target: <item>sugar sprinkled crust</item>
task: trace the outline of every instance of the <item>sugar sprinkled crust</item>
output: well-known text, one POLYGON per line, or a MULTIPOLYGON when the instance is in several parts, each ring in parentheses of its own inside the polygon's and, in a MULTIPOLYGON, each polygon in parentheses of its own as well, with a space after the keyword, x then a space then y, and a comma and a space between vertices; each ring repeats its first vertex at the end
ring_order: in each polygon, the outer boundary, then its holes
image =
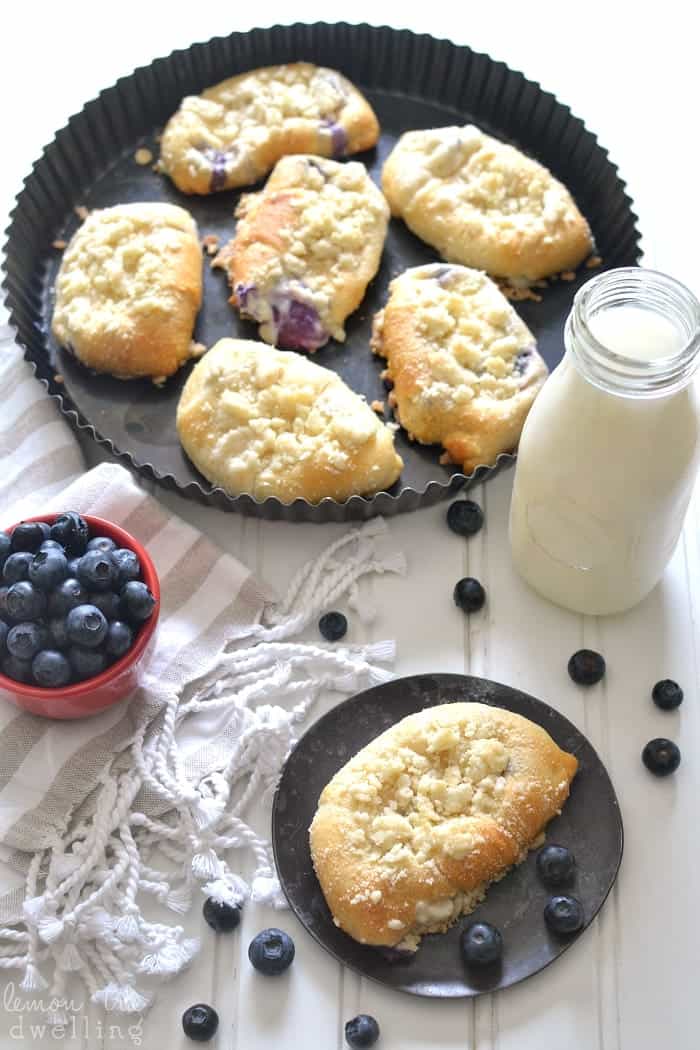
POLYGON ((198 96, 187 96, 166 126, 161 141, 160 169, 169 175, 182 192, 204 194, 251 184, 268 173, 281 157, 288 154, 309 153, 329 157, 346 156, 375 146, 379 136, 379 126, 374 112, 359 91, 337 71, 301 62, 257 69, 226 80, 208 89, 198 96))
POLYGON ((197 364, 186 382, 177 410, 178 433, 186 453, 205 477, 234 496, 245 492, 260 500, 274 496, 287 504, 300 496, 314 503, 325 497, 343 501, 353 494, 368 495, 389 487, 398 477, 403 465, 394 448, 393 434, 372 411, 365 401, 347 387, 338 375, 293 352, 283 352, 254 341, 222 339, 197 364))
POLYGON ((536 349, 534 337, 496 286, 484 273, 457 265, 431 264, 407 270, 391 282, 388 305, 374 317, 372 350, 388 359, 385 377, 394 384, 389 399, 398 420, 412 438, 424 444, 442 444, 449 460, 471 473, 478 465, 493 465, 499 453, 512 450, 517 444, 525 418, 548 373, 544 362, 536 349))
POLYGON ((489 883, 501 877, 536 844, 548 821, 562 809, 578 765, 575 757, 561 750, 543 729, 515 713, 476 703, 453 703, 423 710, 400 721, 356 754, 325 787, 309 832, 315 870, 337 926, 357 940, 366 944, 415 948, 423 933, 443 931, 461 914, 466 914, 483 898, 489 883))
POLYGON ((361 163, 342 163, 311 156, 296 156, 280 159, 262 192, 243 196, 237 209, 238 223, 235 236, 218 254, 213 264, 226 269, 233 291, 232 301, 244 315, 260 322, 259 335, 267 342, 281 347, 314 351, 332 337, 342 342, 345 338, 344 319, 358 307, 379 266, 389 218, 389 206, 361 163))
POLYGON ((88 367, 123 378, 150 377, 157 381, 174 373, 187 359, 198 354, 191 337, 202 296, 202 255, 195 222, 184 209, 166 203, 135 203, 91 211, 64 251, 57 279, 52 331, 58 342, 69 349, 88 367))
POLYGON ((593 249, 590 229, 567 189, 545 167, 514 148, 487 135, 472 125, 404 133, 388 158, 382 171, 382 186, 394 215, 402 218, 414 233, 436 248, 446 260, 481 269, 494 276, 531 281, 576 267, 593 249))

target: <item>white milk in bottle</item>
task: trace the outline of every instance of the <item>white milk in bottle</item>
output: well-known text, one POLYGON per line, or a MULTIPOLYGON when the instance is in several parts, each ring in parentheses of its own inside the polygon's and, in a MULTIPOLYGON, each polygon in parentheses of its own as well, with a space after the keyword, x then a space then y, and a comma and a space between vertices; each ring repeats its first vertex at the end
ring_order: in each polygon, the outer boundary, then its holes
POLYGON ((608 271, 587 282, 578 292, 565 331, 566 354, 545 384, 527 419, 519 446, 510 517, 511 548, 515 566, 526 581, 544 596, 569 609, 593 615, 624 611, 639 602, 658 581, 676 545, 693 488, 700 457, 700 401, 694 377, 700 351, 700 303, 687 288, 664 274, 636 267, 608 271))

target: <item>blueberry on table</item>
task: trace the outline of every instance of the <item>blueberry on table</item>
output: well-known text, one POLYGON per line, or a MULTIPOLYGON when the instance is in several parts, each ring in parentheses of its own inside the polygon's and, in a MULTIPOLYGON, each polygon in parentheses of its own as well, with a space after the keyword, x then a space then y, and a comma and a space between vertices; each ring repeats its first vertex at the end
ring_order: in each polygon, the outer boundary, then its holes
POLYGON ((69 578, 65 580, 49 595, 48 604, 48 613, 50 617, 66 616, 71 610, 79 605, 88 603, 88 593, 76 578, 69 578))
POLYGON ((77 578, 87 590, 108 591, 117 585, 118 571, 111 557, 110 553, 99 550, 92 550, 85 553, 81 558, 77 567, 77 578))
POLYGON ((156 600, 147 585, 140 581, 130 581, 123 587, 121 592, 120 611, 123 618, 132 625, 139 625, 147 620, 151 616, 156 604, 156 600))
POLYGON ((66 630, 70 642, 75 645, 91 649, 99 647, 105 639, 108 629, 108 625, 105 617, 96 607, 88 604, 83 604, 71 609, 66 618, 66 630))
POLYGON ((68 577, 68 563, 64 553, 59 550, 43 550, 38 550, 28 568, 28 580, 43 591, 50 591, 56 587, 68 577))
POLYGON ((453 593, 453 598, 456 605, 466 613, 478 612, 484 605, 486 598, 485 590, 478 580, 468 577, 459 580, 455 586, 453 593))
POLYGON ((98 649, 86 649, 73 644, 67 651, 67 656, 76 679, 83 680, 93 677, 99 674, 105 669, 106 661, 104 653, 98 649))
POLYGON ((672 710, 678 707, 682 703, 684 696, 683 690, 675 681, 666 679, 658 682, 654 685, 652 692, 652 698, 657 707, 663 710, 672 710))
POLYGON ((268 928, 255 936, 249 945, 248 954, 249 960, 256 970, 267 976, 278 976, 289 968, 295 956, 295 947, 292 938, 284 931, 274 928, 268 928))
POLYGON ((2 662, 0 666, 3 674, 12 679, 21 683, 29 683, 32 678, 31 662, 19 659, 9 654, 2 660, 2 662))
POLYGON ((44 616, 47 606, 47 602, 45 594, 28 581, 24 580, 10 586, 4 601, 8 615, 14 622, 36 620, 44 616))
POLYGON ((536 862, 537 871, 544 884, 554 886, 563 884, 569 881, 573 876, 575 868, 575 858, 569 849, 563 846, 553 844, 545 846, 538 851, 536 862))
POLYGON ((68 559, 68 573, 69 577, 77 579, 77 573, 78 565, 80 561, 80 556, 76 556, 68 559))
POLYGON ((83 518, 76 512, 68 511, 57 517, 50 529, 50 538, 55 540, 63 546, 68 556, 82 555, 85 551, 89 537, 89 527, 83 518))
POLYGON ((9 653, 18 659, 29 661, 47 644, 48 634, 45 628, 34 622, 30 621, 18 623, 9 630, 6 640, 6 646, 9 653))
POLYGON ((7 606, 6 601, 9 588, 6 584, 0 587, 0 618, 9 619, 9 615, 7 611, 7 606))
POLYGON ((366 1014, 360 1014, 345 1023, 345 1038, 348 1045, 355 1050, 361 1050, 374 1046, 380 1035, 379 1025, 375 1018, 366 1014))
POLYGON ((43 541, 48 538, 48 527, 39 522, 22 522, 13 529, 11 536, 11 549, 15 552, 28 552, 35 553, 38 549, 43 541))
POLYGON ((118 593, 112 590, 103 592, 89 592, 86 602, 95 606, 102 612, 108 621, 118 620, 120 615, 120 597, 118 593))
POLYGON ((4 531, 0 531, 0 568, 3 565, 5 560, 11 551, 11 537, 4 531))
POLYGON ((583 927, 584 921, 583 907, 578 899, 570 896, 562 895, 551 897, 544 908, 544 916, 546 924, 552 932, 563 935, 575 933, 583 927))
POLYGON ((501 933, 495 926, 486 922, 472 922, 462 933, 460 939, 460 947, 463 960, 469 966, 492 966, 501 960, 503 951, 503 942, 501 933))
POLYGON ((203 915, 208 925, 217 932, 231 932, 239 926, 241 919, 241 907, 217 901, 210 897, 205 900, 203 907, 203 915))
POLYGON ((95 536, 87 542, 86 553, 97 549, 103 553, 110 553, 116 549, 116 544, 111 538, 104 536, 95 536))
POLYGON ((572 655, 568 663, 568 672, 571 678, 575 683, 586 686, 596 685, 604 676, 606 669, 606 664, 602 655, 592 650, 582 649, 572 655))
POLYGON ((455 533, 462 536, 471 536, 477 533, 483 525, 484 517, 481 507, 472 500, 457 500, 448 507, 446 518, 448 526, 455 533))
POLYGON ((133 641, 133 633, 130 627, 126 624, 118 620, 114 620, 108 624, 107 633, 105 639, 104 649, 107 656, 115 659, 121 657, 131 648, 133 641))
POLYGON ((2 572, 4 584, 10 585, 28 579, 29 566, 33 559, 33 554, 27 551, 11 553, 4 563, 2 572))
POLYGON ((642 753, 642 760, 647 769, 656 776, 666 776, 674 772, 680 766, 681 754, 677 745, 670 740, 663 738, 655 738, 648 742, 642 753))
POLYGON ((182 1017, 182 1025, 185 1035, 192 1040, 205 1042, 213 1038, 219 1026, 219 1018, 215 1009, 207 1004, 196 1004, 186 1009, 182 1017))
POLYGON ((40 545, 37 553, 41 551, 55 550, 65 554, 63 546, 55 540, 51 539, 46 539, 40 545))
POLYGON ((5 649, 5 644, 7 635, 9 630, 9 626, 4 620, 0 619, 0 653, 4 653, 5 649))
POLYGON ((139 580, 141 573, 141 566, 137 555, 131 550, 127 548, 117 548, 111 552, 111 558, 117 569, 117 586, 120 587, 129 582, 139 580))
POLYGON ((38 685, 48 688, 56 688, 67 684, 72 676, 72 668, 64 654, 59 651, 51 649, 43 649, 34 656, 31 667, 33 676, 38 685))
POLYGON ((341 613, 337 611, 331 611, 320 617, 318 625, 319 630, 324 639, 331 642, 337 641, 343 638, 347 632, 348 625, 347 618, 341 613))

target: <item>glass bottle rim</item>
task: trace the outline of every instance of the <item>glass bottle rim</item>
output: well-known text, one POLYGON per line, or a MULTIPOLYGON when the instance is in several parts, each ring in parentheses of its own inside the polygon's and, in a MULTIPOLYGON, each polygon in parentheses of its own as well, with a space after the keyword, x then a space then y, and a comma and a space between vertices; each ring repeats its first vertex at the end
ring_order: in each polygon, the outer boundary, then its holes
POLYGON ((689 382, 700 363, 700 303, 695 295, 682 283, 662 272, 642 267, 624 267, 606 271, 590 279, 577 292, 566 326, 565 341, 578 368, 589 381, 605 391, 627 397, 653 397, 664 396, 683 388, 689 382), (636 358, 617 353, 595 337, 588 322, 596 312, 625 305, 639 306, 664 317, 673 323, 685 339, 672 354, 652 359, 636 358))

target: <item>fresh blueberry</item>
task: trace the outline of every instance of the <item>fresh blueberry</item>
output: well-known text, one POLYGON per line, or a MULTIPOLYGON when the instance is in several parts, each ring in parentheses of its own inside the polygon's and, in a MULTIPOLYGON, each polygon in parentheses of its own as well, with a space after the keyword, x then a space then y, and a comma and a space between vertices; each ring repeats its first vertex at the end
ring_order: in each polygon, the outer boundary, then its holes
POLYGON ((29 566, 28 575, 29 581, 45 592, 53 589, 66 579, 68 572, 67 560, 63 552, 56 550, 38 550, 29 566))
POLYGON ((9 630, 9 626, 4 620, 0 619, 0 654, 5 652, 5 644, 7 635, 9 630))
POLYGON ((44 526, 44 523, 36 522, 22 522, 13 529, 11 536, 11 549, 15 552, 30 552, 35 553, 38 549, 43 541, 48 538, 48 526, 44 526))
POLYGON ((503 942, 501 933, 495 926, 486 922, 472 922, 462 933, 460 939, 460 947, 463 960, 469 966, 490 966, 500 961, 503 950, 503 942))
POLYGON ((85 551, 89 536, 89 527, 83 518, 76 512, 68 511, 58 516, 51 527, 50 532, 50 537, 62 545, 69 556, 82 555, 85 551))
POLYGON ((663 710, 672 710, 678 707, 682 703, 684 696, 683 690, 675 681, 666 679, 658 682, 654 685, 652 692, 652 698, 657 707, 663 710))
POLYGON ((111 538, 104 536, 96 536, 87 543, 86 551, 98 550, 105 554, 110 553, 116 549, 116 544, 111 538))
POLYGON ((456 605, 465 613, 471 613, 479 611, 484 605, 486 598, 485 590, 478 580, 468 577, 459 580, 455 586, 453 593, 453 598, 456 605))
POLYGON ((118 570, 111 557, 109 552, 106 553, 100 550, 93 550, 85 553, 81 558, 77 567, 78 579, 88 590, 107 591, 115 587, 117 582, 118 570))
POLYGON ((50 639, 54 647, 60 649, 66 648, 70 643, 67 633, 66 626, 66 621, 64 617, 56 617, 48 620, 48 628, 50 639))
POLYGON ((140 562, 137 556, 132 550, 125 548, 117 548, 111 552, 111 557, 117 568, 118 572, 117 586, 120 587, 129 582, 139 580, 141 576, 141 567, 140 562))
POLYGON ((4 531, 0 531, 0 566, 1 568, 11 551, 11 537, 4 531))
POLYGON ((582 649, 572 655, 568 663, 568 672, 572 680, 578 684, 586 686, 596 685, 604 676, 606 669, 606 664, 602 655, 592 650, 582 649))
POLYGON ((5 585, 0 587, 0 618, 9 619, 9 614, 7 610, 6 600, 9 587, 5 585))
POLYGON ((102 612, 108 621, 119 619, 120 597, 115 591, 100 592, 92 592, 88 594, 87 603, 94 605, 102 612))
POLYGON ((648 770, 657 776, 666 776, 674 772, 680 766, 681 756, 679 748, 674 742, 664 738, 655 738, 648 742, 642 753, 642 760, 648 770))
POLYGON ((345 636, 348 626, 347 619, 344 614, 337 611, 331 611, 320 617, 318 625, 321 634, 327 641, 334 642, 340 640, 345 636))
POLYGON ((29 661, 47 644, 48 636, 46 629, 33 622, 23 622, 14 625, 7 634, 6 644, 8 652, 17 659, 29 661))
POLYGON ((131 581, 126 583, 121 592, 120 610, 123 617, 127 622, 133 625, 139 625, 147 620, 151 616, 156 604, 155 598, 145 583, 138 581, 131 581))
POLYGON ((248 956, 251 963, 258 971, 267 976, 276 976, 286 971, 293 961, 295 954, 294 940, 285 932, 275 928, 268 928, 255 936, 249 945, 248 956))
POLYGON ((45 594, 28 581, 23 580, 10 586, 5 599, 5 604, 9 617, 16 622, 36 620, 41 618, 45 614, 47 602, 45 594))
POLYGON ((86 648, 93 649, 101 645, 107 635, 108 625, 103 613, 93 605, 83 604, 71 609, 66 618, 66 629, 69 640, 72 644, 86 648))
POLYGON ((87 679, 99 674, 105 669, 106 663, 104 654, 101 650, 91 649, 85 649, 74 644, 66 652, 75 677, 80 680, 87 679))
POLYGON ((1 668, 4 675, 16 681, 23 683, 31 682, 32 676, 31 662, 19 659, 9 654, 2 660, 1 668))
POLYGON ((206 921, 211 928, 217 932, 231 932, 239 926, 241 919, 241 907, 219 902, 210 897, 205 902, 203 908, 203 914, 206 921))
POLYGON ((545 906, 544 913, 545 922, 550 930, 555 933, 565 935, 571 934, 581 929, 584 923, 584 912, 580 901, 577 898, 561 895, 551 897, 545 906))
POLYGON ((207 1041, 213 1038, 219 1026, 219 1018, 215 1009, 207 1004, 196 1004, 186 1009, 182 1017, 182 1025, 185 1035, 189 1038, 196 1041, 207 1041))
POLYGON ((109 623, 108 625, 104 649, 107 656, 115 659, 124 655, 130 648, 133 642, 133 633, 130 627, 121 621, 116 620, 109 623))
POLYGON ((21 581, 28 579, 29 566, 33 559, 33 554, 26 551, 11 554, 6 560, 4 564, 2 573, 4 581, 8 586, 21 581))
POLYGON ((43 541, 38 549, 38 552, 44 551, 55 550, 65 554, 63 546, 55 540, 51 539, 47 539, 43 541))
POLYGON ((80 556, 76 556, 68 559, 68 573, 69 577, 77 579, 77 571, 80 560, 80 556))
POLYGON ((554 886, 561 885, 571 880, 575 869, 575 862, 574 857, 570 850, 563 846, 553 844, 545 846, 538 852, 536 862, 537 870, 540 877, 545 884, 554 886))
POLYGON ((62 686, 68 683, 72 676, 72 668, 67 658, 60 651, 49 649, 43 649, 36 654, 32 662, 32 672, 35 680, 41 687, 54 688, 62 686))
POLYGON ((446 516, 447 524, 452 531, 462 536, 470 536, 476 534, 482 527, 484 520, 483 512, 480 506, 471 500, 458 500, 450 505, 446 516))
POLYGON ((74 578, 67 578, 50 595, 48 601, 48 613, 51 618, 66 616, 71 609, 88 602, 88 593, 78 580, 74 578))
POLYGON ((379 1025, 373 1016, 365 1014, 360 1014, 348 1021, 345 1026, 345 1038, 348 1045, 355 1050, 364 1050, 375 1045, 380 1035, 379 1025))

